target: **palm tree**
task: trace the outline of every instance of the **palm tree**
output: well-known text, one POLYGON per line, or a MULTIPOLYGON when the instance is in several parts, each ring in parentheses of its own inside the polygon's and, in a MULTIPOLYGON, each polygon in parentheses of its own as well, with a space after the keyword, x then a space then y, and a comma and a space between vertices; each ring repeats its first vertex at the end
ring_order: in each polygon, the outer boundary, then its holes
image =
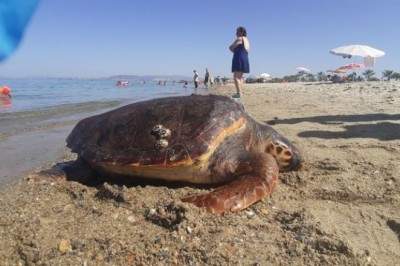
POLYGON ((305 77, 306 79, 306 80, 310 82, 314 82, 315 80, 315 76, 313 74, 309 73, 308 74, 307 73, 305 77))
POLYGON ((327 79, 326 75, 324 74, 326 73, 320 72, 317 73, 318 79, 320 81, 326 81, 327 79))
POLYGON ((292 75, 288 76, 285 76, 282 78, 288 82, 296 82, 298 78, 298 75, 292 75))
POLYGON ((396 80, 396 81, 400 79, 400 73, 396 72, 395 71, 392 75, 392 78, 396 80))
POLYGON ((372 78, 375 74, 375 72, 373 70, 369 69, 367 70, 366 70, 361 74, 364 75, 366 77, 367 81, 371 80, 372 78))
POLYGON ((382 77, 385 78, 387 78, 387 81, 390 81, 391 78, 395 78, 392 76, 394 75, 394 71, 392 70, 384 70, 382 73, 382 77))

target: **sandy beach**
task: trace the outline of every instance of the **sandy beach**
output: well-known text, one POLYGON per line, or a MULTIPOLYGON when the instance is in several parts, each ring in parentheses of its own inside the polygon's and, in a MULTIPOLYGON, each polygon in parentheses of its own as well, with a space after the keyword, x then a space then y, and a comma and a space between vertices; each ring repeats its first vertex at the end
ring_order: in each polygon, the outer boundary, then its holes
MULTIPOLYGON (((0 186, 0 265, 395 265, 400 263, 400 81, 385 81, 336 84, 312 83, 246 84, 243 100, 247 112, 259 122, 269 124, 297 145, 306 159, 306 171, 282 173, 276 191, 262 201, 237 214, 213 215, 191 205, 180 202, 179 197, 213 188, 197 188, 187 184, 174 184, 160 182, 120 185, 106 183, 91 187, 75 182, 64 181, 39 184, 26 182, 28 171, 48 168, 56 162, 73 160, 76 156, 63 147, 72 124, 56 125, 34 130, 18 138, 5 138, 0 143, 1 147, 10 151, 14 158, 7 161, 5 154, 1 155, 2 169, 8 169, 14 180, 0 186), (24 150, 38 135, 51 143, 47 146, 24 150)), ((233 85, 216 89, 210 89, 210 93, 229 95, 234 93, 233 85)))

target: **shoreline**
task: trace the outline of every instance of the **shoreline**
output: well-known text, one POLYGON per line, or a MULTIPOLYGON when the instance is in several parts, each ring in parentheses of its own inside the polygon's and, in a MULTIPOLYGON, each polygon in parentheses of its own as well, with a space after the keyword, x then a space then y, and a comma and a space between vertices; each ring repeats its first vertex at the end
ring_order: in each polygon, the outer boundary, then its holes
POLYGON ((62 154, 66 144, 65 140, 71 130, 80 119, 106 111, 121 105, 121 103, 114 101, 109 102, 93 102, 74 104, 68 106, 64 106, 49 108, 27 112, 3 113, 0 117, 0 150, 3 151, 0 155, 0 163, 1 167, 0 178, 0 185, 24 176, 35 169, 40 168, 42 164, 48 164, 56 162, 58 157, 62 154))
MULTIPOLYGON (((268 124, 292 141, 302 152, 306 159, 306 172, 281 173, 276 191, 262 201, 237 214, 211 215, 189 204, 182 203, 179 198, 192 193, 198 193, 199 189, 188 185, 170 186, 166 183, 122 187, 106 183, 98 187, 90 187, 74 182, 56 182, 45 184, 30 184, 23 179, 29 169, 24 170, 20 177, 0 186, 0 253, 6 265, 21 264, 105 264, 163 265, 204 264, 215 265, 228 264, 245 265, 249 264, 300 265, 324 264, 329 265, 392 265, 400 262, 400 214, 397 209, 400 204, 400 81, 333 84, 294 83, 271 84, 246 84, 243 97, 246 110, 256 121, 268 124)), ((71 159, 72 155, 64 146, 66 136, 75 123, 65 124, 19 134, 0 143, 0 148, 9 151, 8 162, 4 153, 0 158, 11 171, 14 163, 16 171, 33 166, 36 170, 46 168, 54 162, 71 159), (26 155, 13 160, 13 152, 26 155), (42 162, 39 158, 51 159, 42 162), (44 139, 34 142, 40 136, 44 139)), ((235 92, 233 84, 208 91, 229 96, 235 92)), ((206 192, 210 188, 201 188, 206 192)))

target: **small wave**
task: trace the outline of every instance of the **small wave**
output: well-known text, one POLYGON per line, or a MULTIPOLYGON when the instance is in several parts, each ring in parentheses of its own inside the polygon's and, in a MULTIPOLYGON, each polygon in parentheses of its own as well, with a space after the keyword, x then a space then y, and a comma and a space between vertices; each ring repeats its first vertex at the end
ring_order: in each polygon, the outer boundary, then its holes
POLYGON ((0 113, 0 135, 7 136, 16 134, 19 132, 29 131, 36 128, 41 128, 49 124, 60 123, 74 122, 83 118, 103 112, 119 106, 123 103, 120 101, 99 102, 93 101, 82 103, 66 104, 55 107, 51 107, 39 109, 32 111, 25 111, 9 113, 0 113))

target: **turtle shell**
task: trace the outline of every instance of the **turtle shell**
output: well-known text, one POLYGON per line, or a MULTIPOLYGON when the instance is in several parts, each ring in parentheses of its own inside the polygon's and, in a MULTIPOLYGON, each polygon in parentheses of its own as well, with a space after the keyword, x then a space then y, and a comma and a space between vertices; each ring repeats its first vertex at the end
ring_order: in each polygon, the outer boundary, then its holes
POLYGON ((166 166, 195 165, 208 159, 217 146, 228 136, 240 128, 245 124, 246 117, 242 106, 229 98, 224 96, 210 95, 205 96, 193 95, 192 96, 161 98, 132 104, 95 116, 81 120, 75 127, 67 138, 67 145, 72 151, 77 153, 92 165, 107 164, 115 166, 126 166, 130 167, 147 166, 166 166))

